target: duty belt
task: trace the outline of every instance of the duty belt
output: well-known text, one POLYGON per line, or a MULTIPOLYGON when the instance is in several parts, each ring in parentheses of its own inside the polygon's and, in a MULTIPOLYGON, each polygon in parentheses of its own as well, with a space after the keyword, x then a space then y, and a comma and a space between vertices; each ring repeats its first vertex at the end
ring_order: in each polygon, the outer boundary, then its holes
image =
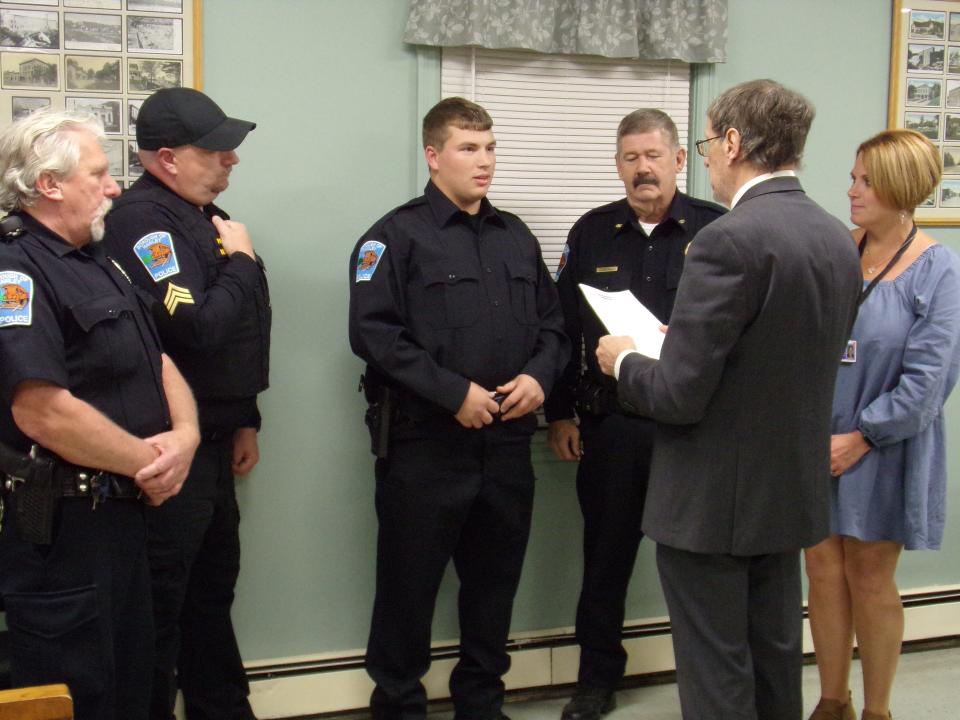
POLYGON ((45 459, 53 464, 51 489, 57 497, 91 497, 95 505, 107 498, 126 499, 139 499, 143 493, 131 478, 104 471, 81 467, 66 462, 34 445, 28 454, 21 454, 5 446, 0 447, 5 472, 0 472, 0 490, 5 494, 13 493, 26 482, 31 472, 31 466, 40 460, 45 459))
MULTIPOLYGON (((140 499, 142 491, 131 478, 102 471, 92 470, 63 464, 54 471, 55 488, 59 489, 57 495, 64 498, 89 497, 93 499, 94 505, 108 498, 123 499, 140 499)), ((2 488, 5 495, 14 492, 25 480, 18 476, 3 474, 2 488)))

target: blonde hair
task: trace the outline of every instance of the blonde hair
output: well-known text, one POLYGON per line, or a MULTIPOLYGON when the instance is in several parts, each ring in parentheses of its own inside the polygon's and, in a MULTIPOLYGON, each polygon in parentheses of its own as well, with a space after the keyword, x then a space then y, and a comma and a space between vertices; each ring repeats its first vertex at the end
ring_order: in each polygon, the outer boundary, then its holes
POLYGON ((76 131, 88 131, 102 141, 104 134, 103 127, 93 115, 47 109, 34 112, 13 123, 0 134, 0 210, 7 212, 32 205, 40 197, 35 185, 42 174, 50 173, 60 178, 68 177, 79 163, 80 151, 76 136, 76 131))
POLYGON ((880 202, 896 210, 911 212, 927 198, 940 181, 942 173, 942 159, 938 150, 928 138, 916 131, 904 129, 894 129, 881 132, 862 143, 856 153, 861 156, 868 180, 880 202))

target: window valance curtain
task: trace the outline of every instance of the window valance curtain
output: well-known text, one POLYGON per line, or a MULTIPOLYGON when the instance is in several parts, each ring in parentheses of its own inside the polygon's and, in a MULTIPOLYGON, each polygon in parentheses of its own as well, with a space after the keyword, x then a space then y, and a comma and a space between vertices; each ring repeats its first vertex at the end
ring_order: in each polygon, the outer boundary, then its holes
POLYGON ((434 46, 479 46, 491 49, 514 48, 556 54, 598 55, 613 58, 636 58, 648 60, 676 59, 691 63, 710 63, 726 61, 727 0, 411 0, 404 38, 407 43, 434 46))

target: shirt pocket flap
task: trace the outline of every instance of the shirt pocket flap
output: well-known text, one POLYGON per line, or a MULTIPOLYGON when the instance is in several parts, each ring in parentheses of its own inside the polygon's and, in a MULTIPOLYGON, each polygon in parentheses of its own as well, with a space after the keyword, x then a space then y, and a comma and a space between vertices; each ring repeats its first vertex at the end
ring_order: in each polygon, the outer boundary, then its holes
POLYGON ((425 286, 435 285, 440 283, 452 285, 465 281, 479 281, 479 273, 473 268, 442 262, 431 262, 423 265, 422 270, 425 286))
POLYGON ((70 310, 77 323, 84 332, 88 332, 99 323, 118 319, 125 313, 132 312, 132 308, 127 298, 123 296, 110 294, 110 295, 91 298, 81 303, 72 306, 70 310))

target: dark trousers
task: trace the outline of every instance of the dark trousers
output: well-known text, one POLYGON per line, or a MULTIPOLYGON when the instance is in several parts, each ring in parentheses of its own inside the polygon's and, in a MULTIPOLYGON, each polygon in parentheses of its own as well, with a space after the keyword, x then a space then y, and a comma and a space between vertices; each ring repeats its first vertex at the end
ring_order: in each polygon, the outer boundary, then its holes
POLYGON ((658 568, 670 615, 683 720, 800 720, 802 716, 801 672, 802 666, 802 602, 799 551, 746 557, 726 555, 694 553, 660 544, 656 547, 658 568))
POLYGON ((0 541, 0 598, 5 608, 11 648, 11 677, 14 687, 65 682, 73 697, 76 720, 144 720, 148 717, 153 637, 143 505, 134 499, 107 499, 94 509, 89 498, 61 498, 52 546, 35 545, 19 539, 15 532, 16 493, 5 498, 6 510, 0 541))
POLYGON ((530 526, 534 485, 528 438, 495 425, 482 430, 448 429, 439 437, 393 441, 388 459, 377 462, 376 509, 379 523, 376 594, 366 659, 367 671, 377 684, 370 701, 373 720, 418 719, 426 716, 426 694, 420 680, 429 668, 431 625, 437 592, 446 566, 452 557, 459 580, 460 657, 449 682, 457 719, 485 720, 499 716, 504 688, 501 676, 510 668, 505 646, 530 526))
POLYGON ((249 720, 254 717, 247 699, 249 690, 230 615, 240 564, 239 515, 231 466, 232 439, 201 443, 181 493, 157 508, 148 508, 149 548, 157 639, 151 719, 171 720, 178 684, 183 693, 187 718, 191 720, 249 720))
POLYGON ((588 416, 581 419, 581 429, 584 451, 577 473, 577 493, 584 521, 583 555, 584 559, 584 576, 576 616, 576 637, 580 647, 579 684, 610 689, 615 688, 625 672, 627 655, 622 645, 622 635, 627 587, 633 572, 638 546, 643 536, 640 526, 647 484, 655 426, 649 420, 614 414, 604 417, 588 416))

